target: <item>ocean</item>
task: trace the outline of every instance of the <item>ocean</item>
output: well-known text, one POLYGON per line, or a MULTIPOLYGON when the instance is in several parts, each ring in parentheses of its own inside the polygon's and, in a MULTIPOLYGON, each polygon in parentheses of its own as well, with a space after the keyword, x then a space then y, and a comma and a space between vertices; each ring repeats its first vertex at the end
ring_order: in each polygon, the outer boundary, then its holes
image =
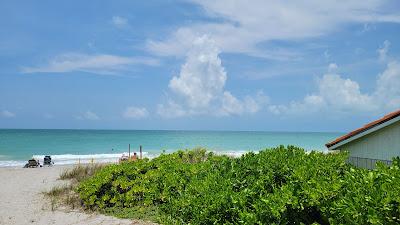
POLYGON ((307 150, 327 151, 324 144, 343 134, 341 133, 315 132, 271 132, 249 131, 180 131, 148 130, 73 130, 39 129, 0 129, 0 167, 15 166, 23 166, 27 160, 33 157, 42 161, 45 155, 51 155, 55 164, 73 164, 79 162, 83 163, 92 161, 97 162, 115 162, 123 154, 128 154, 128 145, 130 144, 132 152, 138 152, 139 146, 143 145, 143 156, 151 158, 155 157, 164 151, 168 153, 181 149, 188 149, 198 147, 204 147, 213 152, 237 156, 250 151, 256 152, 265 148, 283 145, 294 145, 305 148, 307 150))

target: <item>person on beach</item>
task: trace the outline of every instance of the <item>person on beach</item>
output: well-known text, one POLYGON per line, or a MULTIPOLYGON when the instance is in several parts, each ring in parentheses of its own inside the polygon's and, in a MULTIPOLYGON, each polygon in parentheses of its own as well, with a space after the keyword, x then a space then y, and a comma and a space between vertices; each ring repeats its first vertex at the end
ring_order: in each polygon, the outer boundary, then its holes
POLYGON ((133 155, 131 158, 132 161, 136 161, 137 159, 137 154, 135 151, 133 155))

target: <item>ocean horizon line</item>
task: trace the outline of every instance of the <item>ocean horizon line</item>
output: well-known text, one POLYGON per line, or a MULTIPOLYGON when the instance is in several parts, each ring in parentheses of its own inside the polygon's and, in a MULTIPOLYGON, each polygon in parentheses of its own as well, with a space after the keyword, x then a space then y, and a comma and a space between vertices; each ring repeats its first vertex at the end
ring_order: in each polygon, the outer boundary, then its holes
POLYGON ((346 132, 347 131, 310 131, 306 130, 306 131, 284 130, 240 130, 206 129, 109 129, 103 128, 99 129, 91 128, 0 128, 0 130, 51 130, 74 131, 164 131, 181 132, 179 131, 186 132, 253 132, 276 133, 338 133, 338 134, 342 133, 342 134, 346 132))

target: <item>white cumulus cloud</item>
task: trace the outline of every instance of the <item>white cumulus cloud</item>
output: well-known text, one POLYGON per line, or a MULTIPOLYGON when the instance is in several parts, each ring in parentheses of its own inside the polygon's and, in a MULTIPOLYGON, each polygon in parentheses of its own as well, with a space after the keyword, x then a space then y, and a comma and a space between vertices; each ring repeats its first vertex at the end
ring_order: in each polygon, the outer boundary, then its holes
POLYGON ((376 90, 374 94, 375 98, 380 100, 386 107, 391 109, 394 108, 400 108, 400 62, 394 60, 389 62, 388 62, 387 66, 384 72, 378 75, 378 77, 376 90))
POLYGON ((169 84, 171 90, 180 96, 184 97, 184 99, 189 106, 194 109, 198 108, 199 109, 209 106, 211 101, 219 97, 223 92, 227 76, 220 59, 218 56, 219 51, 214 42, 207 37, 204 36, 199 38, 194 42, 193 46, 187 56, 186 62, 182 67, 179 75, 173 77, 169 84))
POLYGON ((143 107, 137 107, 129 106, 131 107, 127 107, 125 111, 123 113, 123 117, 127 119, 140 119, 148 117, 149 113, 147 109, 143 107))
POLYGON ((400 62, 397 60, 387 60, 388 41, 385 41, 383 48, 378 49, 379 58, 387 63, 385 70, 377 76, 375 90, 371 93, 362 93, 360 86, 357 82, 332 72, 331 63, 328 69, 329 72, 321 77, 317 83, 317 92, 308 95, 301 100, 294 101, 286 105, 269 105, 269 111, 275 114, 282 114, 291 115, 306 114, 324 111, 328 111, 332 113, 374 112, 385 112, 398 109, 400 108, 400 62), (384 59, 381 57, 384 55, 384 59))
POLYGON ((168 99, 167 103, 158 105, 158 113, 164 117, 177 117, 189 115, 203 114, 216 115, 237 115, 247 113, 254 113, 260 110, 261 106, 266 98, 261 92, 254 98, 250 96, 246 96, 243 100, 238 99, 229 92, 225 90, 225 84, 227 80, 227 74, 219 57, 220 52, 213 40, 204 35, 196 39, 193 43, 186 57, 186 61, 182 66, 179 75, 175 76, 170 80, 169 87, 175 98, 168 99))
POLYGON ((246 113, 255 113, 261 110, 262 106, 266 104, 269 100, 267 96, 261 91, 258 92, 256 96, 246 96, 243 100, 239 100, 228 91, 225 91, 222 98, 222 106, 220 111, 221 115, 240 115, 246 113))

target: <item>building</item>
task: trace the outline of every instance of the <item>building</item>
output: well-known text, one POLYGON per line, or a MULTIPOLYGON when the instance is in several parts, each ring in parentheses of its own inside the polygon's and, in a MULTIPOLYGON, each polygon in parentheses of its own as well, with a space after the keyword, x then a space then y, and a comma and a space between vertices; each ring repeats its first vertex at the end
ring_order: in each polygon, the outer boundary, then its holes
POLYGON ((377 161, 381 161, 387 164, 391 164, 392 157, 400 156, 400 110, 399 110, 386 115, 383 117, 349 133, 340 137, 333 141, 326 144, 326 147, 330 150, 348 151, 350 155, 349 162, 357 166, 370 169, 374 168, 377 161))

